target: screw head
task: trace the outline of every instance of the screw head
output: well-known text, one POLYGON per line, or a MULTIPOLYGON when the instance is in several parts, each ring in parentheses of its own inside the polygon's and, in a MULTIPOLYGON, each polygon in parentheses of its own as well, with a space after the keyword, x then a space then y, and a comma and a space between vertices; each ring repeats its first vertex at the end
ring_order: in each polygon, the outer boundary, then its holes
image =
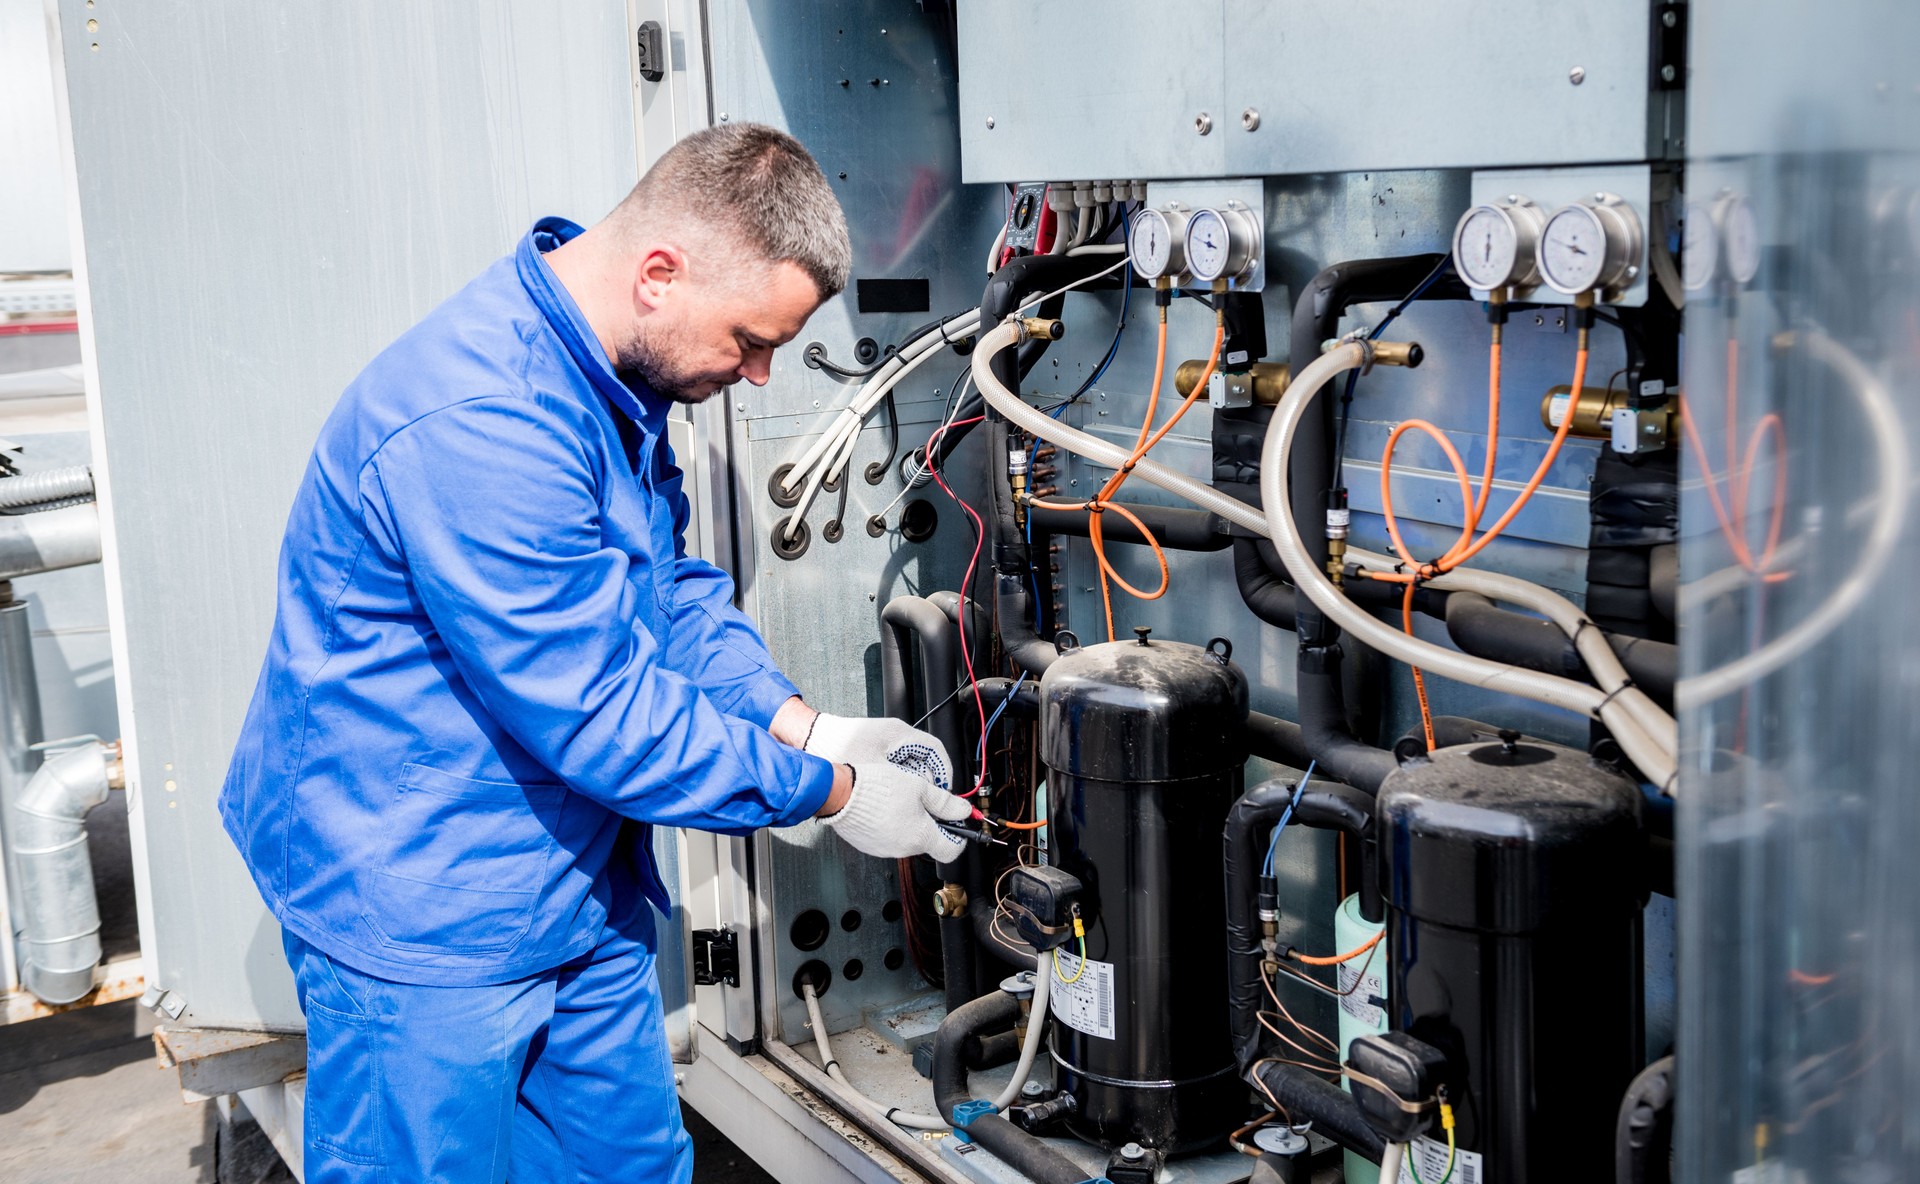
POLYGON ((1677 76, 1676 68, 1670 64, 1661 66, 1660 74, 1663 81, 1672 82, 1677 76))
POLYGON ((985 126, 990 130, 996 127, 996 121, 994 117, 990 115, 985 118, 985 126))
POLYGON ((1128 1161, 1139 1161, 1145 1157, 1145 1150, 1138 1143, 1129 1142, 1120 1149, 1121 1158, 1128 1161))
POLYGON ((729 122, 730 116, 725 112, 720 112, 718 118, 720 123, 724 123, 729 122))
POLYGON ((1673 10, 1668 10, 1662 14, 1662 23, 1665 27, 1672 28, 1677 25, 1677 15, 1673 10))
POLYGON ((1022 1096, 1029 1099, 1037 1099, 1047 1095, 1048 1087, 1040 1081, 1029 1079, 1022 1087, 1022 1096))
POLYGON ((1578 86, 1584 82, 1586 75, 1584 67, 1576 65, 1570 69, 1568 76, 1569 81, 1571 85, 1578 86))
POLYGON ((1260 115, 1256 108, 1248 107, 1241 114, 1240 120, 1244 131, 1251 132, 1257 130, 1260 125, 1260 115))
POLYGON ((1213 124, 1210 114, 1202 111, 1194 118, 1194 128, 1197 134, 1203 136, 1210 134, 1213 124))

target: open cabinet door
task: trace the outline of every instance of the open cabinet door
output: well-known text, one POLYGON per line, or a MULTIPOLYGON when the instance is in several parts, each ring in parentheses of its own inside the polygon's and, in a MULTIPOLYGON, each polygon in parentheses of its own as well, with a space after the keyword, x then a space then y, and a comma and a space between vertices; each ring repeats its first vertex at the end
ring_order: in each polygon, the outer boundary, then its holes
MULTIPOLYGON (((316 433, 344 386, 382 347, 505 252, 544 214, 592 223, 624 196, 639 175, 633 40, 626 0, 552 6, 544 0, 468 0, 292 7, 209 0, 116 7, 48 0, 75 233, 86 377, 105 535, 106 566, 150 1002, 171 1029, 299 1033, 302 1023, 277 930, 218 820, 217 795, 270 633, 281 532, 316 433)), ((298 1041, 275 1062, 207 1080, 218 1093, 281 1080, 298 1041)), ((683 975, 665 978, 682 1056, 692 1051, 683 975)), ((297 1098, 284 1116, 297 1143, 297 1098)))

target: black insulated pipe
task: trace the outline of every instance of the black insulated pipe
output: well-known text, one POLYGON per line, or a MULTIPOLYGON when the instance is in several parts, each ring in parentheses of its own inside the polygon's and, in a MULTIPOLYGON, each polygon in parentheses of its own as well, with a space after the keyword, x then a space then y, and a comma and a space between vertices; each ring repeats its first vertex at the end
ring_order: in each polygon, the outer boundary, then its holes
MULTIPOLYGON (((1564 631, 1552 622, 1498 607, 1490 599, 1472 592, 1446 592, 1442 611, 1450 639, 1465 653, 1547 673, 1591 682, 1583 660, 1564 631)), ((1604 635, 1634 684, 1661 704, 1671 705, 1677 674, 1677 648, 1673 644, 1611 633, 1604 635)))
MULTIPOLYGON (((1288 361, 1296 374, 1320 355, 1322 342, 1337 335, 1340 319, 1352 304, 1402 300, 1444 260, 1444 255, 1428 254, 1402 257, 1348 261, 1325 268, 1306 285, 1295 304, 1291 323, 1288 361)), ((1324 517, 1333 464, 1332 443, 1339 401, 1323 389, 1296 432, 1287 479, 1296 525, 1315 566, 1324 568, 1328 554, 1324 517)), ((1309 602, 1300 606, 1300 633, 1303 646, 1329 645, 1339 634, 1309 602)), ((1458 281, 1445 277, 1428 290, 1425 299, 1466 298, 1470 295, 1458 281)))
POLYGON ((1225 868, 1230 1032, 1238 1070, 1244 1077, 1261 1056, 1261 1031, 1258 1014, 1263 992, 1259 925, 1256 906, 1261 870, 1273 826, 1293 807, 1292 824, 1339 831, 1357 838, 1361 845, 1360 910, 1363 918, 1376 923, 1384 918, 1371 825, 1372 803, 1370 796, 1344 785, 1314 780, 1296 794, 1295 781, 1276 779, 1250 789, 1233 804, 1223 831, 1223 860, 1225 868))
MULTIPOLYGON (((909 683, 907 656, 909 646, 918 642, 919 702, 932 706, 924 723, 946 749, 959 777, 966 752, 959 721, 958 700, 951 692, 958 679, 955 624, 933 601, 911 596, 891 599, 881 611, 883 709, 891 716, 911 723, 916 719, 914 695, 909 683)), ((965 917, 942 917, 937 921, 945 1002, 949 1011, 973 999, 978 989, 975 935, 965 917)), ((967 885, 982 879, 977 851, 969 845, 954 862, 936 865, 942 881, 967 885)))
POLYGON ((1615 1184, 1667 1184, 1671 1180, 1670 1165, 1673 1118, 1675 1058, 1667 1056, 1650 1064, 1635 1077, 1624 1094, 1617 1119, 1615 1147, 1615 1184))
MULTIPOLYGON (((937 1108, 946 1121, 953 1122, 958 1107, 974 1100, 968 1087, 967 1047, 983 1035, 1011 1029, 1019 1016, 1019 1000, 1004 991, 995 991, 948 1014, 938 1027, 933 1041, 933 1083, 937 1108)), ((966 1137, 1036 1184, 1084 1184, 1089 1174, 1050 1146, 997 1115, 981 1115, 964 1127, 966 1137)), ((1038 1015, 1029 1022, 1043 1022, 1038 1015)))
MULTIPOLYGON (((1138 517, 1164 549, 1189 552, 1209 552, 1222 550, 1236 543, 1223 520, 1207 511, 1128 503, 1115 503, 1138 517)), ((1091 525, 1091 514, 1078 510, 1057 510, 1032 507, 1028 512, 1035 532, 1088 538, 1091 525)), ((1103 515, 1102 530, 1104 542, 1145 545, 1148 541, 1135 526, 1119 513, 1103 515)))
POLYGON ((1378 1165, 1385 1152, 1385 1142, 1366 1120, 1354 1098, 1337 1086, 1303 1068, 1274 1061, 1260 1063, 1248 1077, 1263 1087, 1263 1093, 1281 1106, 1298 1121, 1303 1118, 1312 1120, 1316 1132, 1378 1165))
POLYGON ((1328 776, 1369 794, 1377 793, 1384 780, 1398 767, 1394 755, 1356 738, 1347 722, 1341 679, 1342 652, 1340 645, 1310 646, 1303 643, 1299 648, 1296 676, 1296 694, 1304 745, 1328 776))

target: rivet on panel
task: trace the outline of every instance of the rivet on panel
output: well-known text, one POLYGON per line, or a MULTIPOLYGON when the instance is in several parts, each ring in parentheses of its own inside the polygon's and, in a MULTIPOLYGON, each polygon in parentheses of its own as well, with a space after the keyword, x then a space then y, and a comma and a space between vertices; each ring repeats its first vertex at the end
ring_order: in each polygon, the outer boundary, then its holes
POLYGON ((1249 107, 1241 113, 1241 123, 1244 130, 1248 132, 1256 131, 1260 125, 1260 115, 1256 108, 1249 107))
POLYGON ((994 116, 988 115, 985 120, 985 126, 990 130, 996 126, 996 122, 994 116))
POLYGON ((99 23, 97 19, 90 19, 87 22, 86 28, 90 32, 97 32, 99 27, 99 23))
POLYGON ((1203 136, 1208 135, 1212 128, 1212 120, 1209 113, 1201 112, 1194 118, 1194 128, 1197 134, 1203 136))
POLYGON ((1569 71, 1568 78, 1571 85, 1578 86, 1582 84, 1586 76, 1586 72, 1583 66, 1574 66, 1569 71))

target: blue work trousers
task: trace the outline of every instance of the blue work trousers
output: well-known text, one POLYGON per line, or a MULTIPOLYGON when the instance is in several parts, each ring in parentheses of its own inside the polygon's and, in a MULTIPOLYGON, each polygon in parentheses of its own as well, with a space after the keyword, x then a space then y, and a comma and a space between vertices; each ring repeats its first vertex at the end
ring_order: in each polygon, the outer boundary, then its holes
POLYGON ((636 920, 608 934, 592 952, 549 972, 505 984, 470 987, 426 986, 395 982, 357 972, 289 933, 283 937, 308 1025, 308 1072, 303 1127, 306 1184, 445 1182, 452 1184, 637 1181, 683 1184, 691 1177, 692 1146, 681 1121, 656 974, 651 916, 643 906, 636 920))

